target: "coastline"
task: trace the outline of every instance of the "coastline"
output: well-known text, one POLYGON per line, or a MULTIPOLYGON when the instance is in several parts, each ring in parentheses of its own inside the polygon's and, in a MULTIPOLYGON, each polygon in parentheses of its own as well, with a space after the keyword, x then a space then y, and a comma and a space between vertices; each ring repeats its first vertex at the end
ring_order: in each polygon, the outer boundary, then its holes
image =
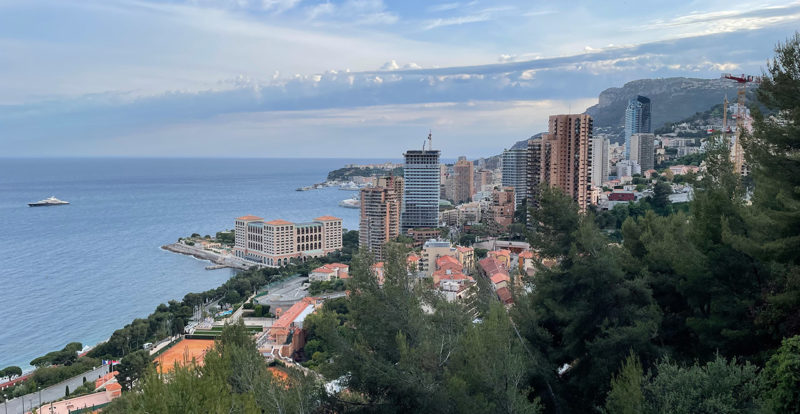
POLYGON ((173 243, 161 246, 161 249, 174 253, 191 256, 199 260, 209 261, 215 265, 206 267, 207 270, 211 270, 223 268, 231 268, 241 270, 246 270, 248 267, 243 263, 238 260, 231 257, 222 255, 202 248, 202 247, 189 246, 181 243, 173 243))

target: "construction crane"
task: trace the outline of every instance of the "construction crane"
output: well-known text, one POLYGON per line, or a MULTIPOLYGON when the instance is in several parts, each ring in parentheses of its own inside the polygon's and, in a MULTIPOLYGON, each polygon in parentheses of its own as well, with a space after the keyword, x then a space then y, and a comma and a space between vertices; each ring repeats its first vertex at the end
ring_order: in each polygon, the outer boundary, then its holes
MULTIPOLYGON (((744 120, 746 115, 745 100, 747 85, 749 83, 760 83, 761 77, 742 74, 738 76, 727 73, 722 75, 722 78, 735 81, 739 84, 739 88, 737 92, 736 131, 735 141, 732 146, 732 158, 734 165, 734 171, 742 175, 747 175, 748 171, 744 161, 744 152, 741 143, 741 138, 744 127, 744 120)), ((723 138, 725 133, 727 117, 727 96, 724 101, 723 114, 723 138)))

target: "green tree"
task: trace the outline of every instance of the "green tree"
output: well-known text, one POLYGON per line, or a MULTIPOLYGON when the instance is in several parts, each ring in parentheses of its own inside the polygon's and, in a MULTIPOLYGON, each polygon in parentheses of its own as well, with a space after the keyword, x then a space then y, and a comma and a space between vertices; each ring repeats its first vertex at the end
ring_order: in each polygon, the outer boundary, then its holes
MULTIPOLYGON (((551 367, 568 367, 559 379, 560 394, 573 396, 567 402, 574 411, 587 410, 591 407, 601 405, 611 378, 631 349, 648 361, 656 359, 658 348, 652 341, 656 336, 661 319, 660 312, 644 279, 639 275, 636 267, 628 268, 629 256, 626 250, 611 245, 596 227, 591 216, 578 217, 577 227, 571 234, 548 237, 539 241, 538 247, 551 252, 564 251, 566 243, 570 247, 555 267, 542 269, 537 273, 534 290, 530 298, 517 304, 515 311, 520 312, 514 319, 520 321, 520 327, 531 344, 539 348, 540 354, 549 356, 551 367)), ((543 196, 542 210, 578 210, 564 194, 552 199, 543 196)), ((543 377, 539 382, 556 381, 554 377, 543 377)), ((564 218, 555 218, 556 222, 564 222, 564 218)), ((545 225, 549 224, 538 218, 545 225)))
POLYGON ((800 413, 800 336, 783 339, 782 345, 774 355, 768 361, 762 375, 764 382, 767 406, 775 413, 800 413))
POLYGON ((644 392, 646 403, 646 412, 657 413, 692 414, 735 413, 756 413, 761 412, 759 399, 760 385, 757 367, 748 363, 740 364, 734 359, 729 362, 718 354, 715 359, 703 365, 696 364, 685 367, 667 359, 656 366, 657 375, 649 380, 644 386, 644 392))
POLYGON ((149 352, 144 350, 138 350, 123 357, 117 367, 118 374, 116 375, 118 381, 124 390, 130 390, 133 386, 145 372, 151 361, 149 352))
POLYGON ((644 398, 642 389, 643 383, 643 370, 640 362, 638 358, 635 354, 631 353, 624 361, 618 373, 612 379, 611 386, 606 399, 605 406, 605 412, 611 414, 639 414, 643 413, 644 405, 644 398))
POLYGON ((532 233, 530 237, 531 245, 535 247, 546 257, 559 257, 564 256, 569 252, 572 242, 572 235, 578 228, 580 217, 577 205, 558 188, 548 186, 539 192, 539 208, 532 210, 532 233))

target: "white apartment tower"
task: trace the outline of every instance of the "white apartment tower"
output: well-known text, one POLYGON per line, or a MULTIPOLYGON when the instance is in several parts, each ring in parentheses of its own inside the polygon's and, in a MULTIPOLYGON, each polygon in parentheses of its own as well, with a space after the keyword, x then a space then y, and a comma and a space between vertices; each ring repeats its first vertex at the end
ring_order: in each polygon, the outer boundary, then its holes
POLYGON ((590 140, 592 157, 591 164, 591 185, 598 187, 602 186, 602 183, 608 180, 610 167, 609 158, 609 141, 604 138, 593 138, 590 140))
POLYGON ((434 228, 438 226, 440 190, 440 166, 439 162, 440 152, 431 148, 431 138, 429 134, 428 141, 428 149, 416 150, 409 150, 404 153, 405 162, 404 171, 404 192, 402 200, 402 232, 407 233, 409 229, 421 228, 434 228))

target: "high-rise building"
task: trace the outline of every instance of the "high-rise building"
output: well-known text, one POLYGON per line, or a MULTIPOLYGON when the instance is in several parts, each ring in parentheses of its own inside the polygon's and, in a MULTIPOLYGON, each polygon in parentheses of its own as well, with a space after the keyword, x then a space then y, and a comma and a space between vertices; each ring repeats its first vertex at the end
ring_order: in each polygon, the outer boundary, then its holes
POLYGON ((609 159, 609 141, 604 138, 592 138, 591 141, 592 150, 591 173, 591 184, 598 187, 602 186, 602 183, 608 180, 610 166, 609 159))
POLYGON ((649 98, 642 96, 637 96, 636 98, 629 100, 625 115, 625 159, 630 159, 631 142, 630 141, 632 135, 638 133, 651 133, 651 102, 649 98))
POLYGON ((493 181, 493 175, 492 171, 486 170, 480 170, 476 172, 475 182, 475 186, 474 193, 478 192, 485 191, 492 185, 493 181))
POLYGON ((617 177, 619 180, 623 177, 630 177, 636 174, 642 174, 642 167, 636 161, 632 160, 621 160, 615 165, 617 177))
POLYGON ((436 228, 438 224, 438 211, 440 195, 440 178, 439 151, 430 149, 430 143, 428 150, 409 150, 405 153, 403 206, 402 213, 402 230, 405 234, 409 229, 420 228, 436 228))
POLYGON ((584 211, 591 202, 591 167, 592 149, 590 143, 592 136, 592 118, 585 114, 571 114, 569 115, 554 115, 549 117, 549 132, 542 136, 539 160, 540 168, 540 182, 562 189, 564 193, 572 197, 584 211))
POLYGON ((646 133, 637 133, 631 135, 630 144, 630 160, 638 163, 641 167, 642 172, 654 168, 654 158, 655 154, 654 143, 655 138, 654 134, 646 133))
POLYGON ((377 261, 384 260, 384 244, 400 235, 400 229, 403 187, 403 178, 391 176, 378 178, 376 187, 369 187, 361 189, 361 199, 359 231, 359 245, 369 250, 374 256, 377 261))
POLYGON ((519 206, 525 200, 527 192, 527 178, 528 152, 526 147, 521 149, 516 149, 504 150, 502 157, 502 186, 514 188, 516 197, 516 206, 519 206))
POLYGON ((474 172, 473 163, 461 157, 454 166, 454 196, 453 200, 455 204, 459 204, 471 201, 472 196, 474 193, 474 172))
POLYGON ((265 222, 262 218, 254 216, 242 216, 235 219, 235 245, 234 250, 235 256, 255 263, 273 267, 287 265, 293 259, 304 260, 309 257, 319 257, 342 249, 342 220, 336 217, 326 216, 315 218, 312 222, 302 223, 295 223, 284 220, 274 220, 265 222))
POLYGON ((540 187, 542 184, 542 138, 533 138, 528 141, 527 153, 527 166, 526 171, 527 187, 526 192, 527 200, 527 207, 538 207, 538 196, 540 187))

